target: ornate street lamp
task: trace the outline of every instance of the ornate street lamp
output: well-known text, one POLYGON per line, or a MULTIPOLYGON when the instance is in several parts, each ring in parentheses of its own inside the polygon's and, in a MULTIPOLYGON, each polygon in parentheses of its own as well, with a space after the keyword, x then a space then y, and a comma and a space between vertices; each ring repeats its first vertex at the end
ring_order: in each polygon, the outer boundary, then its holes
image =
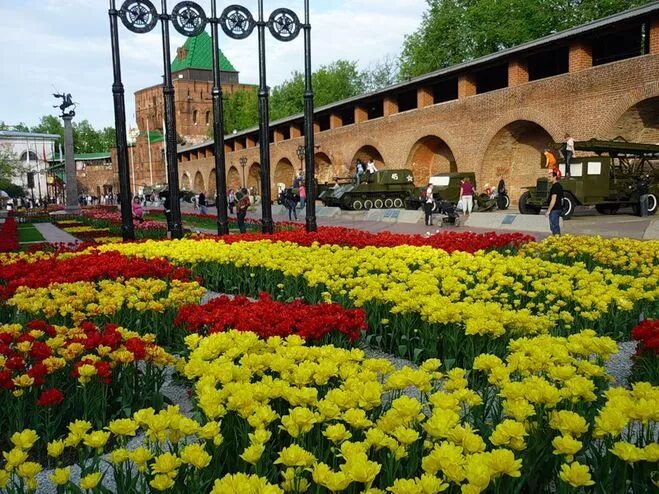
POLYGON ((245 168, 247 163, 247 158, 244 156, 239 159, 239 162, 242 168, 243 186, 243 188, 247 188, 246 187, 245 168))

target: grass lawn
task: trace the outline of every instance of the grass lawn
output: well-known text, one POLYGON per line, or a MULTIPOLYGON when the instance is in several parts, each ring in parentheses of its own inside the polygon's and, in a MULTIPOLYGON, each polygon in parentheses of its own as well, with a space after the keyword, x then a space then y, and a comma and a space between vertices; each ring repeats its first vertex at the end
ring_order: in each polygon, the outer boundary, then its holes
POLYGON ((36 228, 33 224, 27 223, 29 224, 22 224, 18 226, 19 238, 19 242, 22 243, 45 241, 45 239, 42 235, 36 228))

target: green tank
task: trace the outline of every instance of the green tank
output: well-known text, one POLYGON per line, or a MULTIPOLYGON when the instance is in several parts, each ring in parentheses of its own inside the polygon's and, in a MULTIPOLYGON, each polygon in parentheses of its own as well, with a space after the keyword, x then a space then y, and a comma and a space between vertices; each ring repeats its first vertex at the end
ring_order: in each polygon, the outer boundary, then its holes
POLYGON ((407 199, 415 189, 413 173, 408 169, 387 169, 370 174, 364 173, 361 177, 359 185, 355 182, 340 184, 336 184, 332 189, 327 189, 320 194, 319 198, 325 206, 337 207, 355 210, 390 208, 403 208, 407 199))

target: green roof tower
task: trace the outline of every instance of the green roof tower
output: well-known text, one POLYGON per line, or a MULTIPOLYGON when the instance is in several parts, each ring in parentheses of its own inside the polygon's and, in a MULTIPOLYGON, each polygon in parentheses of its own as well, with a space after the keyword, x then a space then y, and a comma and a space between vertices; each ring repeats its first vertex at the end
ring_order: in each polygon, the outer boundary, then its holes
MULTIPOLYGON (((188 38, 183 46, 177 49, 177 54, 172 62, 171 67, 172 73, 188 70, 205 70, 212 71, 212 39, 205 31, 197 36, 188 38)), ((220 68, 221 72, 238 72, 220 49, 219 51, 220 68)))

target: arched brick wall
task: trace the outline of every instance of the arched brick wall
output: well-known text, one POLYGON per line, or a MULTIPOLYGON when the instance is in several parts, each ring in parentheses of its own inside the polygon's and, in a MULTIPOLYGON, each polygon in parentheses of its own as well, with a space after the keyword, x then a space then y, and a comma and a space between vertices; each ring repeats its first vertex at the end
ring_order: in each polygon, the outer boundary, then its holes
POLYGON ((503 177, 506 182, 511 200, 516 201, 521 193, 521 187, 528 186, 535 184, 537 179, 545 173, 542 157, 543 150, 553 142, 552 136, 542 127, 534 122, 523 120, 517 120, 506 125, 497 132, 490 142, 485 152, 482 170, 477 180, 477 191, 482 191, 485 183, 493 184, 498 182, 499 178, 503 177))
POLYGON ((182 175, 181 184, 181 188, 184 190, 190 190, 191 186, 190 176, 189 176, 187 172, 182 175))
POLYGON ((407 160, 406 167, 412 169, 416 185, 428 183, 429 177, 437 174, 457 171, 457 165, 453 153, 447 144, 437 136, 431 135, 420 138, 412 147, 407 160))
POLYGON ((627 141, 650 143, 652 144, 659 143, 659 96, 646 99, 634 105, 624 112, 617 121, 612 132, 617 136, 623 136, 627 141))
POLYGON ((208 185, 208 198, 214 198, 216 195, 216 173, 214 168, 209 174, 208 185))
POLYGON ((350 169, 350 173, 354 174, 355 167, 358 159, 360 159, 364 165, 372 158, 377 169, 381 170, 386 168, 386 165, 381 154, 379 150, 375 147, 371 145, 365 145, 360 148, 354 155, 351 161, 350 169))
POLYGON ((197 171, 195 175, 194 182, 194 188, 193 190, 197 193, 206 192, 205 188, 204 179, 202 174, 201 171, 197 171))
POLYGON ((253 187, 257 194, 260 195, 261 187, 261 167, 259 163, 253 163, 249 168, 249 172, 247 178, 247 187, 249 188, 253 187))
POLYGON ((314 163, 315 167, 315 177, 318 183, 326 183, 333 182, 335 174, 333 165, 328 155, 322 152, 320 152, 315 154, 315 159, 314 163))
POLYGON ((279 183, 283 183, 286 187, 291 187, 295 174, 295 170, 290 160, 286 158, 282 158, 275 167, 274 172, 274 179, 271 185, 271 189, 272 197, 276 197, 279 183))
POLYGON ((239 190, 242 186, 242 181, 239 173, 236 167, 231 166, 229 169, 227 175, 227 184, 228 188, 232 188, 235 191, 239 190))

